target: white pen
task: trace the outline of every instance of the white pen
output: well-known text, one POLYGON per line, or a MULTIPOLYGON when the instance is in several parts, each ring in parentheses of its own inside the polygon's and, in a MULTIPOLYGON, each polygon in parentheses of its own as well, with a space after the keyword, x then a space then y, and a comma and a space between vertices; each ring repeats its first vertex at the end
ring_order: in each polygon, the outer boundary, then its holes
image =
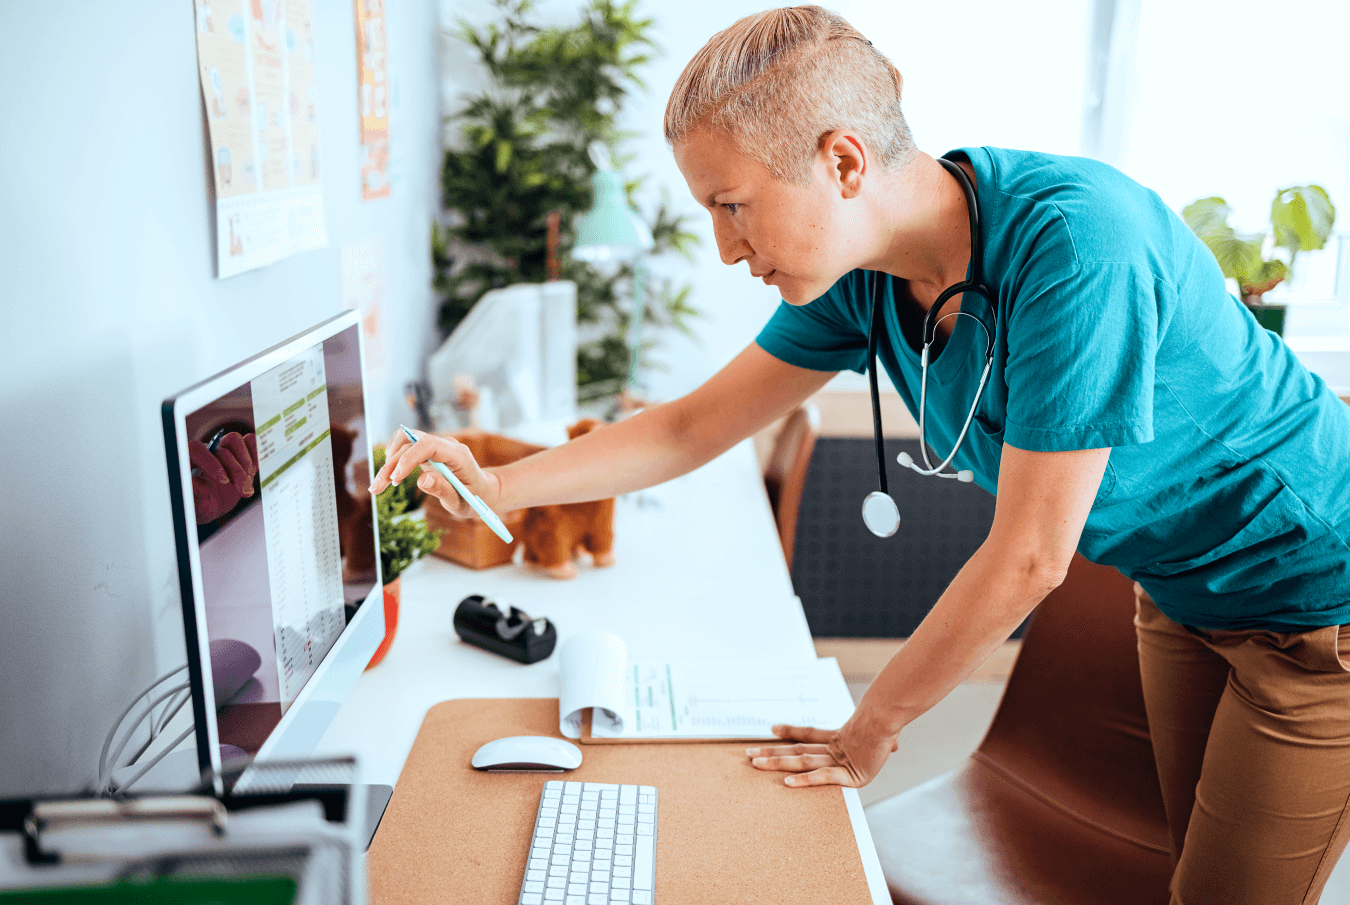
MULTIPOLYGON (((442 463, 431 461, 420 464, 425 468, 428 464, 447 479, 455 490, 482 519, 494 533, 507 543, 513 543, 513 537, 498 516, 479 498, 474 494, 442 463)), ((416 443, 419 439, 405 426, 399 425, 411 442, 416 443)))

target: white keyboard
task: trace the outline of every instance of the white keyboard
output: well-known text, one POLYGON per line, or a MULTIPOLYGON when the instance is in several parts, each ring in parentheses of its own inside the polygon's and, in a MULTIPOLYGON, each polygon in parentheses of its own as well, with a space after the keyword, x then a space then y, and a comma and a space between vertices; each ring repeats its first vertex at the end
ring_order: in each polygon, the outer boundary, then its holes
POLYGON ((551 781, 544 785, 518 905, 610 905, 614 903, 653 905, 658 789, 647 786, 551 781))

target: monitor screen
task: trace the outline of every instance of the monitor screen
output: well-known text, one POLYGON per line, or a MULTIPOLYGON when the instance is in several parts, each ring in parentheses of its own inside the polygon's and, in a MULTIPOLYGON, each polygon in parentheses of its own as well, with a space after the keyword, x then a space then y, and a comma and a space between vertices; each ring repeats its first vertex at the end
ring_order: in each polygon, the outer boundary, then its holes
MULTIPOLYGON (((365 663, 330 669, 365 604, 380 587, 377 541, 368 486, 372 479, 362 374, 360 330, 354 313, 344 314, 165 401, 165 421, 184 593, 184 610, 197 723, 198 760, 203 769, 254 756, 302 756, 311 750, 365 663), (304 717, 291 713, 309 700, 325 704, 304 717), (321 688, 323 680, 338 681, 338 687, 321 688)), ((363 632, 366 662, 382 634, 382 618, 363 632)))

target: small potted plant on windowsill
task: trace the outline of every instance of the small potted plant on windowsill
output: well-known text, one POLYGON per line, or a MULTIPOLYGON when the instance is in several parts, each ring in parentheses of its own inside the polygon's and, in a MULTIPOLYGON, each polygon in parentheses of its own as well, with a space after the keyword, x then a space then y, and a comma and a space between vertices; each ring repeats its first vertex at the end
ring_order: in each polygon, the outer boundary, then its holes
POLYGON ((1264 328, 1282 335, 1285 318, 1284 305, 1263 303, 1262 296, 1292 275, 1297 253, 1322 249, 1333 228, 1336 211, 1324 187, 1315 184, 1280 189, 1272 202, 1270 217, 1271 233, 1240 234, 1227 221, 1232 209, 1221 196, 1202 198, 1185 207, 1182 212, 1183 219, 1215 256, 1225 277, 1236 280, 1241 298, 1264 328))
MULTIPOLYGON (((366 669, 376 666, 384 658, 393 642, 397 627, 400 602, 400 576, 413 562, 438 548, 441 531, 428 529, 423 512, 417 508, 423 495, 416 488, 417 474, 411 474, 398 484, 391 486, 375 497, 376 514, 380 545, 381 565, 384 583, 385 636, 366 669)), ((377 445, 373 451, 375 471, 385 464, 385 448, 377 445)))

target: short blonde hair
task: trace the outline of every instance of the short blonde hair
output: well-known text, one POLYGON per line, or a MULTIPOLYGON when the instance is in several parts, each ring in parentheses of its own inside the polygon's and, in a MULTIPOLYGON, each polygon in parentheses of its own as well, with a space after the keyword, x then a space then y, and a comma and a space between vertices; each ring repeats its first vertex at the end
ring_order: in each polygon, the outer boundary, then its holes
POLYGON ((674 87, 665 112, 664 132, 672 147, 695 129, 707 126, 727 132, 740 150, 785 183, 805 184, 822 136, 839 128, 856 131, 879 161, 883 170, 894 172, 908 165, 917 151, 900 106, 900 75, 892 63, 841 16, 815 5, 770 10, 747 16, 717 34, 691 59, 674 87))

